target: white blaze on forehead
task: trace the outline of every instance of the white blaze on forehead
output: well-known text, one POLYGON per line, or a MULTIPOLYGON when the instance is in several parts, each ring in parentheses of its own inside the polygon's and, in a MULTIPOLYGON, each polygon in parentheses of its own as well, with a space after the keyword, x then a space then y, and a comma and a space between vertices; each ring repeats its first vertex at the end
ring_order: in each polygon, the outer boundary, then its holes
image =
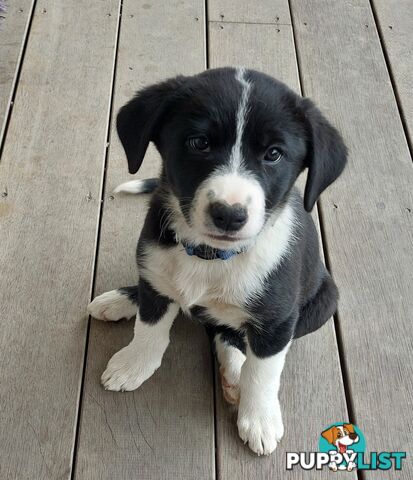
POLYGON ((248 112, 248 102, 252 85, 245 77, 245 68, 241 67, 236 69, 235 79, 242 85, 241 95, 236 116, 236 139, 231 151, 230 158, 230 171, 237 171, 242 163, 241 145, 243 133, 245 128, 248 112))
POLYGON ((246 172, 243 167, 242 148, 242 139, 247 122, 249 107, 248 105, 252 84, 246 77, 246 68, 236 68, 235 79, 241 86, 241 92, 236 113, 236 131, 235 142, 231 150, 228 163, 217 168, 199 187, 194 202, 194 207, 191 214, 193 225, 198 231, 215 230, 208 212, 208 206, 215 202, 226 203, 230 205, 241 204, 248 211, 248 220, 238 233, 246 238, 251 238, 258 234, 265 222, 265 194, 258 180, 250 173, 246 172))

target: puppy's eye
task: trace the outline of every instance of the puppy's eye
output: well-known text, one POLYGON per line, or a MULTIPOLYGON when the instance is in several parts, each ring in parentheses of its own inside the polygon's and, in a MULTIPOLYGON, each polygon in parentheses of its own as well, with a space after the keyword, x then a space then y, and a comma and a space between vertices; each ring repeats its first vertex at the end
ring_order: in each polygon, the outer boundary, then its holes
POLYGON ((278 163, 281 159, 283 155, 281 151, 274 146, 271 146, 266 152, 264 156, 264 162, 273 164, 278 163))
POLYGON ((198 151, 204 152, 208 152, 210 149, 210 147, 208 139, 206 136, 199 136, 195 137, 190 137, 188 140, 188 144, 191 149, 198 151))

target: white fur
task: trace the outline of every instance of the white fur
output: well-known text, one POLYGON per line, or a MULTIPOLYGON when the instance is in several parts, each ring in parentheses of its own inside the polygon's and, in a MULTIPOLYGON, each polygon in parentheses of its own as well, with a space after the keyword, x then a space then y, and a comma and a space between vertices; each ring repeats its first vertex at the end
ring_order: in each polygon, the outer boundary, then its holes
POLYGON ((219 333, 214 339, 216 352, 219 364, 220 364, 220 371, 224 396, 227 401, 232 404, 237 404, 239 401, 240 393, 240 389, 239 385, 240 381, 241 369, 246 357, 239 349, 223 341, 219 333))
MULTIPOLYGON (((238 328, 249 319, 246 312, 240 307, 248 298, 252 298, 261 291, 264 282, 269 273, 276 268, 284 256, 288 254, 290 243, 292 239, 295 218, 293 208, 288 204, 280 211, 273 214, 248 250, 226 261, 218 260, 208 261, 192 256, 188 256, 181 244, 173 248, 165 249, 155 244, 146 244, 140 273, 160 293, 175 300, 184 311, 188 312, 191 306, 197 305, 206 307, 210 315, 220 323, 238 328)), ((188 238, 192 231, 183 218, 178 217, 171 226, 180 238, 188 238)))
POLYGON ((237 112, 236 123, 236 139, 231 152, 230 159, 231 170, 235 172, 239 170, 242 164, 242 151, 241 153, 242 138, 246 123, 248 112, 248 102, 252 85, 249 81, 245 79, 245 68, 241 67, 236 69, 235 79, 242 85, 242 91, 240 101, 237 112))
MULTIPOLYGON (((242 138, 248 116, 248 101, 252 85, 245 78, 245 69, 237 69, 236 77, 243 87, 236 120, 236 139, 231 151, 229 164, 225 169, 216 171, 198 190, 191 215, 192 225, 188 225, 174 196, 169 197, 170 211, 167 219, 178 241, 183 240, 196 244, 208 244, 217 248, 247 250, 226 261, 217 260, 207 261, 187 254, 179 242, 175 247, 164 249, 154 243, 145 244, 140 273, 159 293, 177 302, 170 305, 166 314, 154 325, 146 325, 137 318, 134 339, 130 344, 112 357, 101 379, 106 389, 114 390, 132 390, 139 387, 160 365, 163 354, 169 342, 169 330, 179 308, 188 313, 193 305, 205 307, 208 314, 217 322, 238 329, 247 321, 253 321, 242 306, 248 300, 259 294, 268 275, 275 269, 288 252, 292 240, 295 220, 293 207, 288 204, 273 213, 264 226, 265 212, 265 197, 261 187, 255 179, 243 171, 242 138), (237 234, 233 241, 213 240, 209 237, 212 227, 205 215, 206 206, 212 201, 222 201, 231 205, 239 203, 248 209, 248 222, 237 234)), ((224 343, 218 335, 216 343, 218 357, 226 384, 235 389, 231 393, 236 401, 240 398, 238 426, 240 436, 258 454, 270 454, 284 433, 278 397, 280 378, 288 347, 275 356, 265 359, 258 359, 247 346, 247 358, 238 350, 224 343)), ((120 185, 116 190, 138 193, 143 189, 140 180, 120 185)))
POLYGON ((138 194, 144 192, 145 192, 145 186, 146 180, 141 180, 137 179, 139 180, 134 180, 123 183, 115 188, 113 192, 116 193, 125 193, 138 194))
POLYGON ((101 378, 102 383, 107 390, 120 391, 129 391, 137 388, 152 375, 161 364, 163 355, 169 343, 169 332, 174 320, 178 313, 179 309, 177 304, 173 303, 169 305, 165 314, 156 324, 152 325, 143 322, 137 317, 134 330, 134 338, 130 344, 115 354, 109 362, 106 369, 101 378))
MULTIPOLYGON (((231 205, 240 204, 247 209, 248 220, 241 230, 237 231, 234 237, 241 240, 251 238, 259 232, 263 225, 265 218, 265 195, 258 181, 250 174, 243 170, 242 139, 246 124, 248 113, 248 102, 252 86, 251 82, 245 79, 245 68, 237 68, 235 77, 242 87, 240 99, 236 115, 236 138, 231 150, 228 165, 217 169, 198 189, 191 212, 191 219, 193 223, 193 228, 201 234, 220 234, 206 212, 209 204, 213 202, 221 202, 231 205)), ((206 243, 211 244, 210 237, 206 243)))
MULTIPOLYGON (((229 205, 240 204, 246 208, 248 213, 248 219, 245 225, 238 231, 234 235, 235 238, 249 240, 256 235, 261 229, 264 223, 265 217, 265 196, 261 186, 257 180, 251 176, 244 173, 232 172, 218 170, 205 181, 198 189, 194 201, 194 205, 191 212, 192 225, 195 230, 206 235, 220 233, 214 225, 207 212, 208 205, 213 202, 217 202, 228 203, 229 205)), ((211 238, 208 238, 208 243, 211 244, 211 238)))
POLYGON ((274 356, 263 359, 256 357, 247 344, 247 358, 241 369, 240 388, 240 400, 237 425, 240 437, 255 452, 259 455, 268 455, 274 451, 284 432, 281 411, 278 396, 281 375, 290 343, 283 350, 274 356))
POLYGON ((137 305, 130 301, 127 295, 122 294, 119 290, 112 290, 96 297, 88 306, 87 311, 94 318, 105 321, 117 321, 124 318, 129 319, 136 315, 138 309, 137 305))

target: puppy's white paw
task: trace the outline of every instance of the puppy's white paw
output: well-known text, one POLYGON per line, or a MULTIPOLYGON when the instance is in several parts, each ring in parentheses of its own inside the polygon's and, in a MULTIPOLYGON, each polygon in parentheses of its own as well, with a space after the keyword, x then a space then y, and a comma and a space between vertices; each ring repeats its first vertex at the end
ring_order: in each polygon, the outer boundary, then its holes
POLYGON ((220 334, 215 337, 215 344, 217 356, 220 366, 219 370, 224 399, 230 404, 238 406, 240 397, 240 382, 241 370, 246 358, 244 354, 237 348, 227 343, 220 334))
POLYGON ((138 306, 132 302, 130 300, 127 295, 122 294, 119 290, 112 290, 96 297, 88 306, 87 310, 90 315, 94 318, 105 321, 117 321, 124 318, 128 319, 133 317, 137 314, 138 306))
POLYGON ((338 469, 336 464, 335 462, 331 462, 328 466, 329 469, 334 472, 337 472, 338 469))
POLYGON ((113 391, 131 391, 136 389, 145 381, 152 376, 154 372, 158 369, 161 364, 163 350, 162 353, 155 350, 151 352, 137 349, 136 346, 131 344, 121 350, 112 356, 108 364, 106 369, 102 375, 101 380, 105 389, 113 391))
POLYGON ((279 404, 277 408, 272 408, 268 411, 259 408, 253 409, 249 409, 249 413, 244 413, 240 407, 237 424, 240 437, 250 448, 253 451, 259 455, 270 455, 276 448, 277 444, 281 439, 284 433, 284 429, 279 404))
POLYGON ((224 397, 227 402, 232 405, 239 405, 240 393, 239 378, 234 380, 234 378, 230 375, 228 375, 224 367, 220 367, 219 371, 220 371, 221 384, 223 392, 224 397))
POLYGON ((356 463, 350 461, 347 466, 347 470, 351 472, 353 470, 357 468, 357 467, 356 463))

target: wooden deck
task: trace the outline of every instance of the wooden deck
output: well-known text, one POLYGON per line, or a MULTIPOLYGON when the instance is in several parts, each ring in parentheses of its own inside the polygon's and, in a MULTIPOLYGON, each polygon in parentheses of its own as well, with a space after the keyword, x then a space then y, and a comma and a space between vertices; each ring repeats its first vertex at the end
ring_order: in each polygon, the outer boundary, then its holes
MULTIPOLYGON (((0 144, 0 479, 155 480, 168 479, 295 479, 332 478, 332 472, 285 471, 285 451, 317 451, 319 433, 332 422, 350 419, 364 431, 369 451, 413 451, 413 358, 412 335, 413 291, 413 171, 411 153, 413 129, 413 6, 411 0, 248 0, 181 0, 12 0, 0 28, 0 144), (234 414, 225 405, 215 378, 214 365, 205 333, 199 325, 181 319, 176 322, 161 369, 135 393, 105 392, 98 381, 107 361, 132 336, 132 322, 110 325, 88 320, 85 307, 96 294, 136 282, 134 249, 145 213, 145 199, 111 196, 113 188, 128 178, 126 161, 113 127, 115 112, 139 87, 176 74, 190 74, 221 65, 244 65, 270 73, 315 101, 342 132, 350 149, 349 165, 341 179, 324 194, 318 208, 325 260, 341 290, 339 314, 318 332, 295 342, 288 357, 281 392, 286 434, 274 455, 257 459, 237 437, 234 414)), ((409 457, 401 471, 346 473, 346 478, 412 480, 413 468, 409 457)), ((151 149, 138 176, 156 176, 160 160, 151 149)))

